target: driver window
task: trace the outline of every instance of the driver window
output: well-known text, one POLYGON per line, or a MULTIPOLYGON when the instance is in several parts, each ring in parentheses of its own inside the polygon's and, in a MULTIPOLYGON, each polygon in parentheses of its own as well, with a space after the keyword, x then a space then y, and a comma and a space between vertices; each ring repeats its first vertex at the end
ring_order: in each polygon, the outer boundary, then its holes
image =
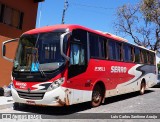
POLYGON ((84 65, 85 64, 84 55, 84 48, 82 48, 82 46, 78 44, 71 44, 70 60, 70 64, 73 65, 84 65))

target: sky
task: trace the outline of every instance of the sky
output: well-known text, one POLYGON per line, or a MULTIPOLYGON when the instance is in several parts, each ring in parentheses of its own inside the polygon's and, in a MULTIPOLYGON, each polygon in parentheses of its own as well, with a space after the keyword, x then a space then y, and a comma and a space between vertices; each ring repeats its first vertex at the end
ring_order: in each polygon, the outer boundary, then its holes
MULTIPOLYGON (((69 5, 65 16, 65 24, 76 24, 84 26, 95 30, 99 30, 104 32, 108 32, 114 34, 116 34, 116 32, 114 28, 114 24, 116 17, 115 18, 117 8, 125 4, 130 4, 134 5, 141 1, 139 0, 68 0, 69 5)), ((64 6, 64 0, 45 0, 45 2, 39 3, 38 11, 37 22, 36 27, 50 26, 51 25, 61 24, 63 8, 64 6)), ((133 40, 129 37, 127 36, 123 38, 126 38, 129 42, 133 43, 133 40)))

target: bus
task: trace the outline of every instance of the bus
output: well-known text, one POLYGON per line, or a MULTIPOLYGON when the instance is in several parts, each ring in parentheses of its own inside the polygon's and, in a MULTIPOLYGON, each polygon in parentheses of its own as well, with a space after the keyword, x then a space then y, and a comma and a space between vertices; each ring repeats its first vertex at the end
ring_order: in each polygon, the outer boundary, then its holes
POLYGON ((66 106, 86 102, 90 102, 92 107, 96 107, 104 103, 105 98, 122 94, 138 91, 140 91, 140 94, 144 94, 145 90, 157 83, 156 77, 157 71, 155 63, 155 52, 147 49, 143 47, 137 46, 127 42, 127 40, 112 34, 90 29, 79 25, 65 24, 50 26, 30 30, 22 34, 20 38, 5 41, 2 45, 3 58, 13 62, 12 76, 13 81, 13 85, 11 89, 15 107, 21 104, 25 104, 41 106, 66 106), (6 51, 6 44, 14 41, 18 41, 18 45, 14 60, 9 58, 5 55, 6 51))

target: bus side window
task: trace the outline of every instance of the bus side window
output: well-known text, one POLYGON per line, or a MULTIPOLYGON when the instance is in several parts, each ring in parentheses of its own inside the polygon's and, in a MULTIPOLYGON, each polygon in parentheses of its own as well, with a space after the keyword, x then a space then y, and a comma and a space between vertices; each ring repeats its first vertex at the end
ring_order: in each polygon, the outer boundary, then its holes
POLYGON ((132 46, 130 46, 131 50, 131 61, 134 62, 135 62, 135 58, 134 47, 132 46))
POLYGON ((128 45, 124 44, 123 46, 124 52, 124 61, 129 62, 131 61, 131 50, 128 45))
POLYGON ((87 32, 83 30, 79 29, 76 29, 72 31, 72 35, 70 41, 70 54, 69 56, 70 58, 68 70, 68 78, 71 78, 83 73, 84 72, 86 71, 87 67, 88 59, 87 61, 88 57, 89 51, 87 43, 87 32))
POLYGON ((148 51, 142 50, 143 60, 144 62, 143 63, 147 64, 148 63, 147 52, 148 51))
POLYGON ((109 54, 109 58, 110 60, 114 60, 121 61, 122 59, 122 53, 121 46, 122 44, 113 40, 109 40, 108 47, 109 54))
POLYGON ((116 49, 115 47, 116 51, 116 59, 117 61, 121 61, 122 59, 122 54, 121 47, 121 43, 116 42, 116 49))
POLYGON ((144 59, 142 51, 142 49, 140 49, 140 63, 144 63, 144 59))
POLYGON ((148 50, 147 52, 147 56, 148 62, 146 63, 150 64, 150 55, 148 50))
POLYGON ((155 54, 152 52, 150 52, 150 64, 155 64, 155 54))
POLYGON ((106 39, 100 36, 98 36, 94 34, 90 33, 89 36, 90 48, 90 52, 91 58, 106 59, 106 54, 107 56, 106 51, 106 39))
POLYGON ((71 44, 70 60, 70 64, 73 65, 85 65, 85 55, 83 54, 85 54, 83 46, 79 44, 71 44))
POLYGON ((116 60, 116 52, 115 41, 109 40, 108 44, 109 58, 111 60, 116 60))
POLYGON ((98 42, 99 54, 99 58, 102 59, 106 59, 107 55, 106 48, 106 39, 101 37, 100 36, 98 42))
POLYGON ((139 48, 135 47, 134 50, 135 48, 135 61, 136 63, 140 63, 140 52, 139 48))
POLYGON ((92 58, 99 58, 99 47, 98 40, 98 36, 97 36, 93 34, 89 34, 90 50, 90 54, 92 58))
POLYGON ((134 47, 130 45, 124 44, 123 46, 124 52, 123 50, 124 54, 124 61, 129 62, 135 62, 135 56, 134 51, 134 47))

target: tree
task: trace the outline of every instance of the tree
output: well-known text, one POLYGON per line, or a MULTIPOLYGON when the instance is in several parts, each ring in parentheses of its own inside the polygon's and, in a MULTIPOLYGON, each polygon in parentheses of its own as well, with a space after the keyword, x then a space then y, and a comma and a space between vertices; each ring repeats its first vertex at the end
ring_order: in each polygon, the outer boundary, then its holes
POLYGON ((155 50, 160 49, 160 0, 142 0, 141 2, 136 5, 134 5, 126 4, 121 7, 118 8, 117 11, 116 15, 117 19, 115 20, 117 20, 114 24, 117 32, 121 34, 129 35, 137 45, 143 46, 152 50, 155 50))

